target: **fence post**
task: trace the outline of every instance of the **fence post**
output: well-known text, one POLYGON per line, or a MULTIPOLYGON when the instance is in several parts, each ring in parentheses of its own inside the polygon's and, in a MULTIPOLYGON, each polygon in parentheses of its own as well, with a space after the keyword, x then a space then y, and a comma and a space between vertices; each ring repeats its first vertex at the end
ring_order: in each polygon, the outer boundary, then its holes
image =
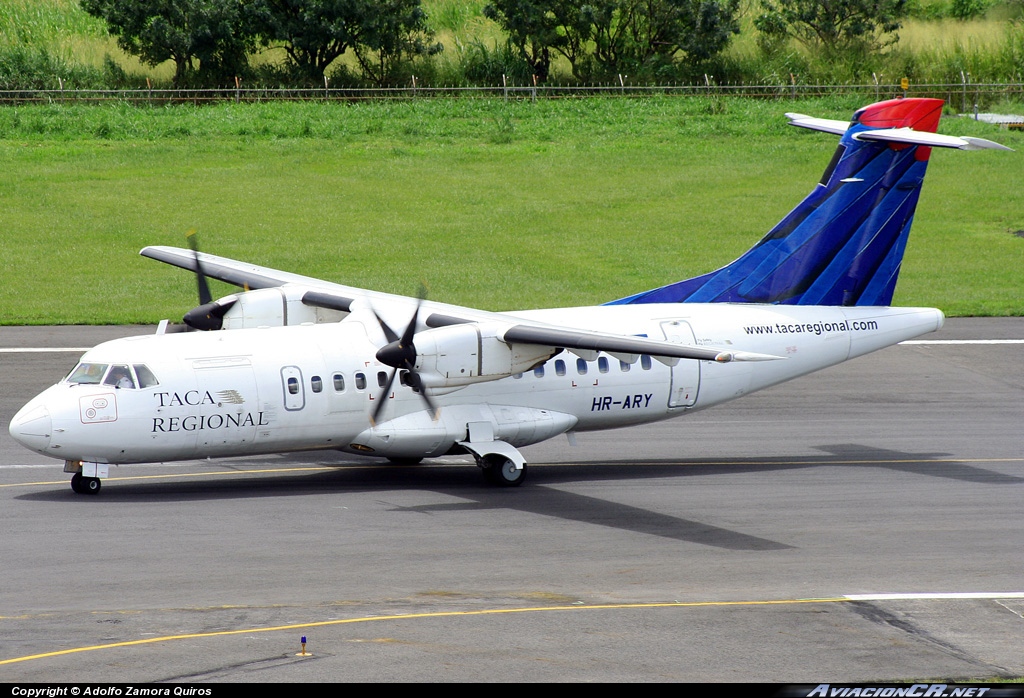
POLYGON ((240 78, 236 75, 234 79, 235 81, 235 89, 236 87, 235 97, 236 105, 240 100, 240 78))

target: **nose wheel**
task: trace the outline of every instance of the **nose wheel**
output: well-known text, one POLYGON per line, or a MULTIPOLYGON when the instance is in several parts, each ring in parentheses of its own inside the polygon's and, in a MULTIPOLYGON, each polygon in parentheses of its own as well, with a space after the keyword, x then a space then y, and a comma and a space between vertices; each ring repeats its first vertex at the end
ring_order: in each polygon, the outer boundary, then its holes
POLYGON ((80 494, 84 494, 95 495, 99 493, 101 488, 101 479, 94 477, 85 477, 80 472, 74 474, 71 480, 71 487, 74 492, 80 494))

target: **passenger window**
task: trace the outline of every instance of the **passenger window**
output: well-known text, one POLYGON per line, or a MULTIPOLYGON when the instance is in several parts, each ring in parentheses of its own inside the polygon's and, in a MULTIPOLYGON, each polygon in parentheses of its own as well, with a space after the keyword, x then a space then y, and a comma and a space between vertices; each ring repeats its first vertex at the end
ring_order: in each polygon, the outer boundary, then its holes
POLYGON ((365 374, 361 372, 357 372, 355 375, 355 382, 357 390, 365 390, 367 383, 365 374))
POLYGON ((311 376, 311 388, 314 393, 318 393, 322 392, 323 386, 323 382, 320 376, 311 376))
POLYGON ((520 373, 513 374, 513 378, 516 379, 520 379, 523 377, 523 373, 520 372, 520 373))
POLYGON ((628 363, 620 360, 620 368, 621 372, 629 372, 632 366, 628 363))
POLYGON ((543 377, 545 372, 544 365, 542 364, 534 369, 534 373, 535 377, 539 378, 543 377))
POLYGON ((601 373, 608 373, 609 369, 609 363, 607 357, 602 356, 598 358, 598 368, 601 373))
POLYGON ((340 393, 345 391, 345 382, 343 374, 339 373, 335 373, 333 376, 333 384, 335 392, 339 392, 340 393))
POLYGON ((377 373, 377 378, 378 386, 382 388, 386 386, 388 381, 388 374, 382 370, 377 373))
POLYGON ((577 371, 579 375, 586 375, 588 371, 588 366, 587 362, 583 359, 579 358, 576 363, 577 367, 577 371))
POLYGON ((293 395, 297 395, 299 392, 299 380, 295 377, 288 377, 287 382, 287 387, 289 394, 293 395))
POLYGON ((147 388, 159 385, 159 381, 148 367, 140 364, 133 365, 138 381, 138 386, 141 388, 147 388))
POLYGON ((650 370, 652 366, 652 361, 650 355, 641 355, 641 368, 644 370, 650 370))
POLYGON ((560 376, 564 376, 566 373, 566 368, 565 364, 563 360, 560 359, 555 361, 555 365, 556 375, 560 376))

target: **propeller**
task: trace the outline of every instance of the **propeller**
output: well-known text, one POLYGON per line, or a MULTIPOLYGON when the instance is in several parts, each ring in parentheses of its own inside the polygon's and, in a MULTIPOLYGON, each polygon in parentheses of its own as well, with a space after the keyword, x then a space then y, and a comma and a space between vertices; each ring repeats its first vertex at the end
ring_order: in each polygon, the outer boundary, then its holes
POLYGON ((193 254, 199 300, 200 305, 187 312, 183 317, 183 321, 190 329, 204 331, 221 329, 223 325, 223 317, 234 304, 234 300, 223 303, 213 302, 206 274, 200 259, 196 232, 193 228, 186 235, 186 239, 193 254))
POLYGON ((415 368, 417 355, 413 339, 416 331, 418 316, 422 302, 426 297, 426 288, 421 284, 418 296, 418 302, 410 321, 400 337, 374 310, 373 312, 379 323, 388 343, 376 353, 377 360, 393 368, 382 393, 379 398, 371 416, 371 423, 376 424, 385 406, 395 378, 399 371, 406 370, 408 377, 408 385, 414 389, 424 401, 431 412, 434 420, 438 420, 439 412, 437 407, 426 393, 421 378, 415 368))

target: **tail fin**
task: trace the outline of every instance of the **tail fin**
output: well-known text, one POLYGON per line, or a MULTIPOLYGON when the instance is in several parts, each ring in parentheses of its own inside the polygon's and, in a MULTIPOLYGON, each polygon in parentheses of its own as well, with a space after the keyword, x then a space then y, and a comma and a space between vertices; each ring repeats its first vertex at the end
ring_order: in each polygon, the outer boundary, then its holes
POLYGON ((826 171, 814 190, 757 244, 738 259, 717 271, 615 301, 609 304, 684 302, 734 302, 809 305, 888 305, 891 301, 932 146, 970 149, 1003 147, 981 139, 935 135, 943 103, 937 99, 910 98, 879 102, 856 111, 850 124, 787 113, 792 125, 843 135, 842 139, 826 171))

